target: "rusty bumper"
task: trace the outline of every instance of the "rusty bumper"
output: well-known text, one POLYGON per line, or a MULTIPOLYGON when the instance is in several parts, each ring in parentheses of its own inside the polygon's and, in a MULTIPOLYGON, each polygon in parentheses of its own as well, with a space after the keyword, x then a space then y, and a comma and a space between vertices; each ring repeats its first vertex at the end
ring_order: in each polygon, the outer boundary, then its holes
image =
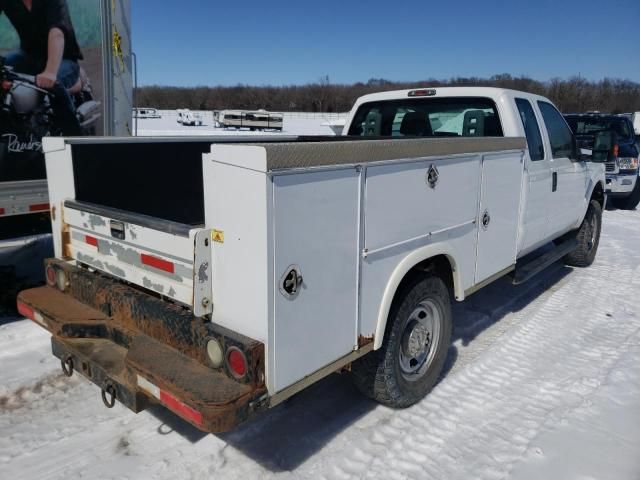
POLYGON ((67 373, 78 372, 100 387, 106 404, 116 399, 136 413, 155 403, 160 403, 198 428, 207 432, 222 432, 230 430, 265 406, 266 390, 264 383, 264 348, 263 344, 221 328, 204 319, 194 317, 185 309, 103 275, 54 260, 48 260, 46 266, 65 273, 66 281, 62 283, 62 292, 57 286, 47 286, 23 291, 18 298, 18 309, 25 315, 52 333, 52 353, 60 359, 67 373), (246 355, 249 367, 245 376, 240 379, 233 377, 225 364, 215 369, 206 355, 206 344, 214 338, 225 352, 228 347, 239 349, 246 355))

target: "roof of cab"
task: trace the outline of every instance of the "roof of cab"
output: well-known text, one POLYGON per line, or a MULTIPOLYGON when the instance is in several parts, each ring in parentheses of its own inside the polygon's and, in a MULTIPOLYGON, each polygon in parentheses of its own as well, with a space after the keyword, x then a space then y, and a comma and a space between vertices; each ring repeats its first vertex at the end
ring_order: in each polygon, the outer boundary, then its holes
POLYGON ((409 98, 409 92, 420 90, 433 90, 436 94, 422 97, 411 97, 414 98, 431 98, 456 96, 461 97, 487 97, 496 100, 505 95, 512 96, 515 94, 528 96, 543 99, 541 96, 525 92, 502 88, 490 87, 423 87, 411 89, 390 91, 370 94, 360 97, 355 105, 376 101, 391 100, 409 98))

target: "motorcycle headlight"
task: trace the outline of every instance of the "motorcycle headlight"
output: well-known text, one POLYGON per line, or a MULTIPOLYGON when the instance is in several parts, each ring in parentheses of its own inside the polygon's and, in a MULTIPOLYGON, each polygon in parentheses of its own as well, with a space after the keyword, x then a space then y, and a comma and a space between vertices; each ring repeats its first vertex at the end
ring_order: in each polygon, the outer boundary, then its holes
POLYGON ((638 158, 632 157, 619 157, 618 160, 619 169, 624 170, 633 170, 638 168, 638 158))

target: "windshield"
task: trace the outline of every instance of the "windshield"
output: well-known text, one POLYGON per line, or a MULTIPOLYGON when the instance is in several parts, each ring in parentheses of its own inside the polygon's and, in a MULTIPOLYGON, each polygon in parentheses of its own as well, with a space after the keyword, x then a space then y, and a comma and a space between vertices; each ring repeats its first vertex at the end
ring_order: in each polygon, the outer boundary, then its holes
POLYGON ((574 117, 568 117, 567 120, 575 135, 594 135, 600 132, 612 131, 616 133, 620 141, 631 141, 632 135, 629 122, 623 118, 596 118, 574 117))
POLYGON ((469 137, 504 136, 494 102, 488 98, 465 97, 455 98, 410 98, 398 100, 373 102, 361 105, 355 115, 349 131, 349 135, 364 136, 416 137, 469 137))

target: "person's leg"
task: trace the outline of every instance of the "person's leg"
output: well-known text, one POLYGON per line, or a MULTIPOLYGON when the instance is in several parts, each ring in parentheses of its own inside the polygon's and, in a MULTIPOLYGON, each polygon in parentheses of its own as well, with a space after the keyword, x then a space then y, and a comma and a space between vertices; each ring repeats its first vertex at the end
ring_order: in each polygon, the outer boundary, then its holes
POLYGON ((54 97, 51 101, 55 113, 58 120, 58 124, 65 136, 79 136, 83 133, 76 115, 73 101, 67 90, 73 86, 77 81, 79 77, 79 66, 77 62, 63 59, 57 77, 58 82, 52 90, 54 97))
POLYGON ((43 62, 29 55, 22 51, 18 51, 16 52, 12 52, 5 56, 5 64, 14 68, 15 72, 31 75, 36 75, 41 72, 43 66, 43 62))

